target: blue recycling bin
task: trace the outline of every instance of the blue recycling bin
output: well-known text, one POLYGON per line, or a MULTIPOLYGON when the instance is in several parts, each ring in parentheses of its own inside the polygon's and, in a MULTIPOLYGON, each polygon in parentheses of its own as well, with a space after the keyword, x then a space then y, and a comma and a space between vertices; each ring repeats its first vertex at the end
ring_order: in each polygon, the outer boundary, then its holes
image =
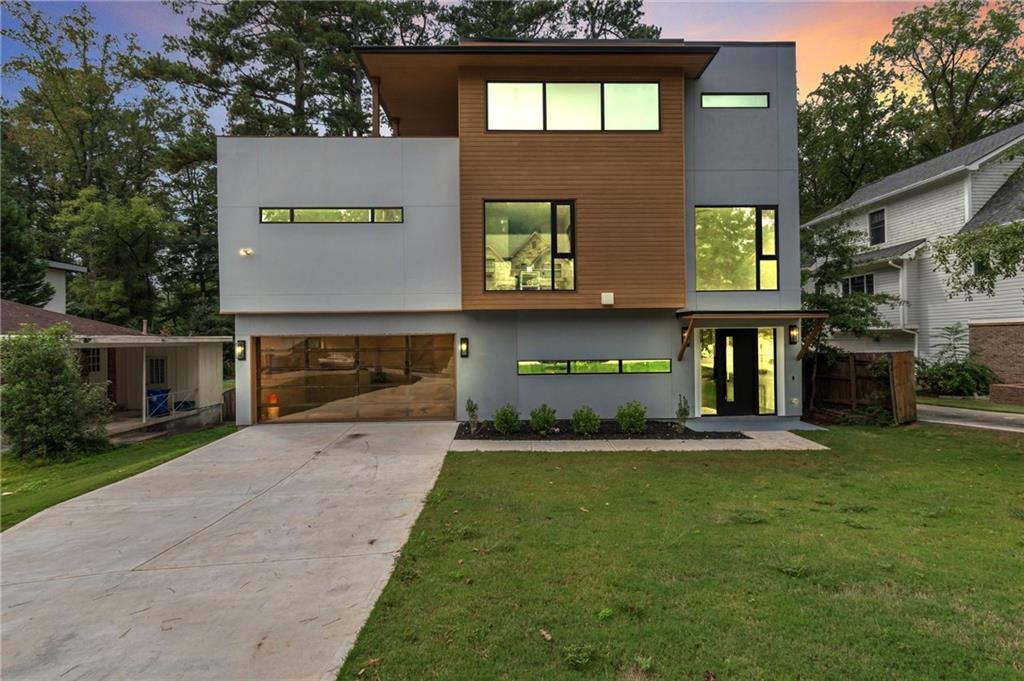
POLYGON ((147 413, 148 417, 166 416, 170 414, 169 398, 170 392, 170 388, 150 388, 146 390, 147 400, 147 413))

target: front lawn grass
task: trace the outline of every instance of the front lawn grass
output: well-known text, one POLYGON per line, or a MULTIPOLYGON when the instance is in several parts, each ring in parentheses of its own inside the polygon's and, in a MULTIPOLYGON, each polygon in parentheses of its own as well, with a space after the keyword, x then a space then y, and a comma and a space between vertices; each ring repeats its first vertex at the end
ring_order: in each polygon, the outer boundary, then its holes
POLYGON ((897 428, 843 427, 807 435, 833 448, 829 452, 669 453, 450 453, 391 578, 340 673, 339 679, 744 679, 1011 679, 1024 673, 1024 440, 1019 435, 927 425, 897 428))
POLYGON ((1024 405, 1004 404, 993 403, 988 400, 963 398, 954 398, 937 396, 917 395, 918 403, 937 406, 987 411, 1010 413, 1024 414, 1024 405))
POLYGON ((5 454, 0 469, 0 489, 4 493, 0 500, 0 529, 5 530, 46 508, 93 490, 139 473, 189 452, 235 431, 235 426, 224 425, 193 432, 173 435, 157 440, 116 448, 103 453, 83 457, 69 462, 51 463, 21 460, 5 454))

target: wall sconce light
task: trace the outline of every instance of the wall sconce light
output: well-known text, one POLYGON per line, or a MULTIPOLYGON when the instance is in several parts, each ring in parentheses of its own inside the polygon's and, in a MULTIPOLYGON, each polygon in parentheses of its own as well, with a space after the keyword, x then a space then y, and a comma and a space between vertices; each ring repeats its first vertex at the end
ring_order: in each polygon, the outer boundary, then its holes
POLYGON ((790 345, 795 345, 799 343, 800 339, 800 330, 798 325, 788 325, 788 339, 790 345))
POLYGON ((235 356, 236 360, 241 361, 246 361, 246 340, 237 340, 235 344, 235 356))
POLYGON ((469 356, 469 339, 464 337, 460 338, 459 347, 460 357, 465 358, 469 356))
POLYGON ((253 255, 253 249, 249 247, 244 247, 239 250, 239 255, 243 257, 249 257, 253 255))

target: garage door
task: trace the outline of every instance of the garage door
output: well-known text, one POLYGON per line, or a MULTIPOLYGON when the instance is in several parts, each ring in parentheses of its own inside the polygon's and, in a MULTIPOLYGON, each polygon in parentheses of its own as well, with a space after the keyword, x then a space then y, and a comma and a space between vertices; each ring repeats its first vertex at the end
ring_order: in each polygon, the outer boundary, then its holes
POLYGON ((286 336, 262 337, 255 340, 258 361, 256 369, 257 417, 259 422, 290 422, 422 419, 452 419, 455 415, 455 335, 437 334, 432 335, 336 336, 309 337, 286 336))

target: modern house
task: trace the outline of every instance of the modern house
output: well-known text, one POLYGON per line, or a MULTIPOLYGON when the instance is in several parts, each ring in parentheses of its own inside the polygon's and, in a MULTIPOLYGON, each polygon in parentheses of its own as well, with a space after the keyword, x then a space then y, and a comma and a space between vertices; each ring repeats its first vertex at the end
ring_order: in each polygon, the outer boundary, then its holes
POLYGON ((679 395, 687 399, 695 416, 752 415, 793 417, 801 414, 800 319, 825 315, 800 311, 795 44, 658 41, 468 41, 446 47, 367 47, 357 51, 373 88, 373 138, 220 138, 217 145, 221 312, 235 316, 238 423, 465 417, 465 400, 475 400, 485 418, 503 403, 514 403, 523 414, 545 402, 565 417, 585 403, 607 418, 626 400, 642 401, 655 419, 673 417, 679 395), (381 107, 392 135, 381 138, 381 107))
POLYGON ((220 422, 223 397, 223 346, 231 341, 230 337, 149 335, 133 329, 2 299, 0 303, 0 335, 13 334, 26 325, 45 329, 62 322, 71 328, 74 347, 78 350, 83 379, 91 383, 107 383, 108 398, 115 404, 114 419, 107 429, 112 436, 174 422, 178 426, 220 422))
POLYGON ((943 341, 942 328, 960 323, 969 328, 971 349, 994 369, 1004 383, 1024 383, 1024 273, 997 283, 994 296, 975 295, 971 301, 948 295, 945 272, 938 271, 929 251, 929 244, 938 237, 1024 219, 1024 124, 1019 124, 862 187, 847 200, 803 225, 808 229, 831 220, 841 220, 864 234, 864 250, 857 258, 857 269, 843 284, 843 292, 889 293, 903 300, 901 305, 881 310, 889 326, 878 329, 868 336, 835 338, 834 343, 850 351, 869 352, 912 350, 920 357, 933 358, 943 341))

